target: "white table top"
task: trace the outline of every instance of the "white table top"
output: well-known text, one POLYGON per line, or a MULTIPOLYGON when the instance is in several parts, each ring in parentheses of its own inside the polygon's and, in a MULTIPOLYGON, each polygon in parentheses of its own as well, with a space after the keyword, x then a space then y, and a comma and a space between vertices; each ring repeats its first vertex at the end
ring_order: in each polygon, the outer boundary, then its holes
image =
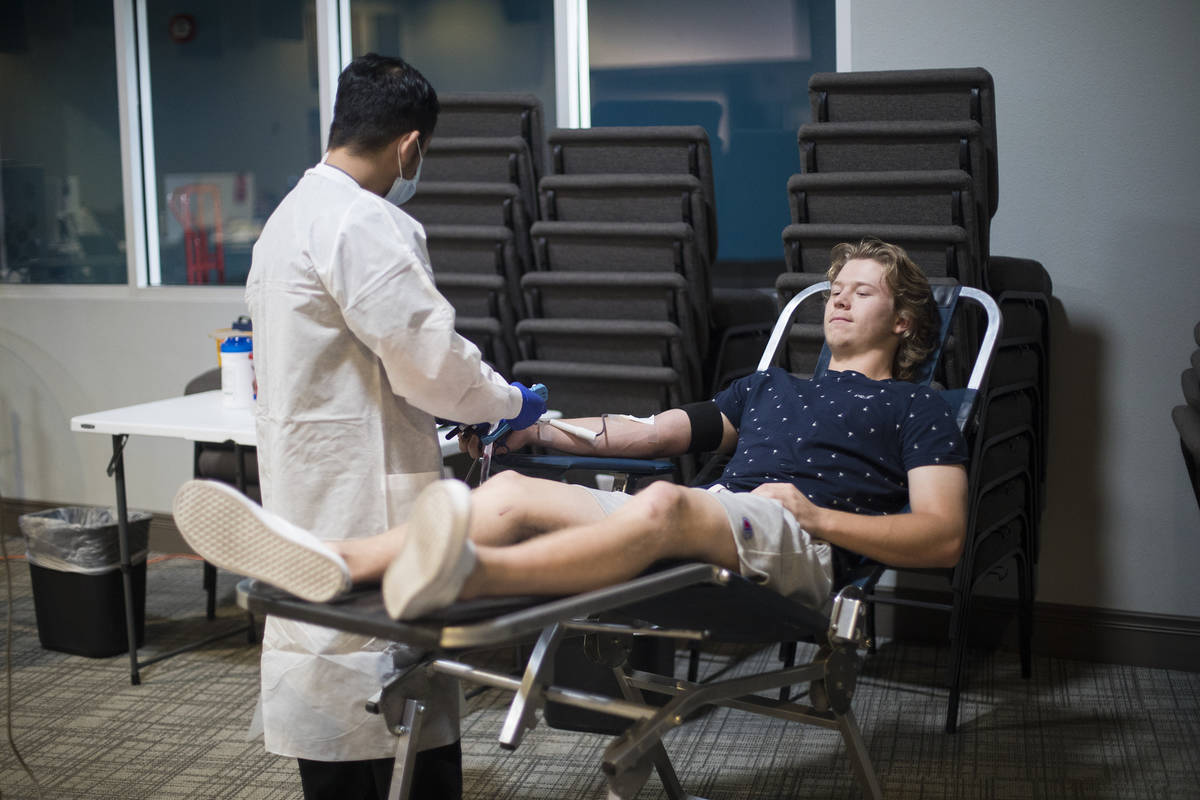
POLYGON ((255 425, 251 408, 229 408, 224 406, 220 390, 214 390, 77 416, 70 420, 71 430, 91 433, 144 435, 185 439, 191 441, 214 442, 232 441, 243 445, 254 446, 256 442, 255 425))
MULTIPOLYGON (((223 405, 221 391, 214 390, 77 416, 70 420, 71 431, 116 435, 123 434, 156 436, 204 442, 231 442, 252 447, 256 444, 255 422, 251 408, 229 408, 223 405)), ((439 430, 438 438, 443 458, 459 452, 457 439, 446 440, 439 430)))

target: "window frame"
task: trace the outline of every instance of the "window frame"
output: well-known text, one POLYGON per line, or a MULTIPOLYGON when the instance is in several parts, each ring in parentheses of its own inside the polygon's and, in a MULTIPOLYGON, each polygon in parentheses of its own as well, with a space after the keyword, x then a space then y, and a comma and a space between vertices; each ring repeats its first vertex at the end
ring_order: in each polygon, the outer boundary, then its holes
MULTIPOLYGON (((148 298, 206 300, 222 303, 243 299, 244 286, 161 285, 157 197, 146 0, 112 0, 113 10, 119 114, 119 138, 125 230, 126 284, 76 284, 68 283, 0 284, 0 294, 35 297, 78 298, 148 298)), ((562 128, 590 127, 590 69, 588 43, 588 0, 554 0, 555 50, 556 126, 562 128)), ((326 147, 338 75, 351 59, 351 0, 316 0, 318 95, 322 151, 326 147)), ((851 0, 835 0, 836 63, 839 71, 851 70, 851 0)))

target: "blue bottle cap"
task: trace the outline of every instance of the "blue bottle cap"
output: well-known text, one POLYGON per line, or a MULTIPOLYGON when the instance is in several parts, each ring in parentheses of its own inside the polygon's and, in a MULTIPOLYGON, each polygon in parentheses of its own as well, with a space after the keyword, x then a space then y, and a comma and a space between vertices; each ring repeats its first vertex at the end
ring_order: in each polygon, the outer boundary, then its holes
POLYGON ((223 340, 220 348, 221 352, 227 353, 248 352, 252 352, 252 341, 250 337, 238 336, 232 336, 223 340))

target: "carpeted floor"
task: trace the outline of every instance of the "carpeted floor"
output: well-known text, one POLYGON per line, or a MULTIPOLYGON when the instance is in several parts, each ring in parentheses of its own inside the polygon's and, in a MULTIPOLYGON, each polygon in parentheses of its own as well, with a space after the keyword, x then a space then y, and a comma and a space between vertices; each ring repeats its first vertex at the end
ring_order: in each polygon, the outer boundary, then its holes
MULTIPOLYGON (((958 735, 943 734, 945 648, 886 643, 866 663, 853 706, 887 798, 1194 798, 1200 796, 1200 674, 1036 658, 1032 680, 1022 681, 1015 653, 975 654, 971 662, 958 735)), ((257 649, 239 636, 145 668, 141 686, 130 686, 127 656, 93 660, 40 648, 27 565, 13 560, 12 722, 15 739, 47 798, 235 798, 271 800, 301 796, 293 762, 266 754, 245 736, 257 693, 257 649)), ((860 798, 838 734, 723 709, 690 719, 665 740, 685 789, 713 800, 741 798, 860 798)), ((514 753, 495 744, 508 695, 491 689, 469 701, 463 723, 465 797, 471 800, 605 798, 605 784, 598 767, 606 738, 537 727, 514 753)), ((242 619, 230 601, 236 578, 222 573, 220 587, 225 601, 215 622, 204 621, 200 563, 170 558, 149 566, 145 659, 242 619)), ((0 797, 6 800, 39 796, 6 744, 0 742, 0 797)), ((727 667, 726 656, 706 656, 702 675, 727 667)), ((775 658, 774 648, 735 654, 746 661, 775 658)), ((663 796, 655 777, 639 798, 663 796)), ((10 552, 22 552, 20 539, 9 539, 10 552)))

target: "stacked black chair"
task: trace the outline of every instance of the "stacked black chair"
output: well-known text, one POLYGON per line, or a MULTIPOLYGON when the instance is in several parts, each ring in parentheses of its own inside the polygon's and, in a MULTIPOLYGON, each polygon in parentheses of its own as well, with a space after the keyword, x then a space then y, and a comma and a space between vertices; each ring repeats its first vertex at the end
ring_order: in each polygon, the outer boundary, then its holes
MULTIPOLYGON (((929 275, 951 277, 966 285, 984 287, 984 272, 989 250, 989 227, 998 203, 997 141, 993 81, 987 70, 973 68, 815 74, 808 83, 813 122, 800 128, 798 136, 805 173, 789 191, 793 198, 793 223, 784 234, 788 250, 802 252, 811 240, 817 248, 830 238, 830 232, 807 225, 895 225, 934 228, 958 228, 962 233, 881 229, 875 234, 888 241, 923 243, 912 250, 929 275), (926 251, 938 244, 941 253, 926 251)), ((791 255, 789 269, 810 269, 815 261, 791 255)))
POLYGON ((1017 598, 1017 631, 1022 677, 1031 676, 1033 611, 1042 514, 1044 510, 1047 439, 1046 391, 1049 367, 1049 299, 1053 291, 1050 279, 1040 263, 1026 259, 992 257, 988 263, 990 292, 1002 311, 1003 326, 987 382, 979 400, 979 419, 973 436, 969 437, 971 473, 966 545, 960 563, 952 575, 949 632, 951 656, 949 671, 949 702, 945 726, 947 733, 956 731, 960 692, 964 678, 974 589, 985 579, 1013 564, 1017 598))
POLYGON ((1181 383, 1186 404, 1173 408, 1172 417, 1179 433, 1182 453, 1197 501, 1200 504, 1200 474, 1197 469, 1200 464, 1200 376, 1200 322, 1194 328, 1194 338, 1198 348, 1192 353, 1189 367, 1181 373, 1181 383))
MULTIPOLYGON (((978 122, 967 121, 920 121, 813 123, 800 127, 799 135, 805 172, 809 174, 863 173, 873 175, 889 171, 955 171, 962 174, 967 184, 973 207, 969 216, 963 216, 955 223, 966 231, 973 257, 969 262, 956 264, 956 273, 950 275, 966 285, 978 285, 980 270, 979 253, 987 251, 990 210, 983 201, 991 191, 986 172, 987 159, 983 146, 983 128, 978 122)), ((790 231, 791 237, 803 239, 803 224, 790 231)))
POLYGON ((998 203, 996 118, 993 81, 990 73, 981 68, 875 71, 816 74, 809 82, 809 93, 813 120, 819 122, 928 121, 974 121, 980 123, 987 162, 985 166, 988 185, 988 217, 994 214, 998 203))
POLYGON ((479 346, 485 358, 502 373, 510 377, 517 354, 516 325, 526 313, 519 278, 534 266, 528 228, 537 217, 536 186, 546 164, 546 142, 541 103, 535 96, 522 94, 443 94, 438 126, 425 157, 417 193, 404 208, 425 226, 436 285, 456 309, 456 329, 479 346))
POLYGON ((1023 393, 1028 399, 1028 414, 1024 419, 1033 434, 1033 451, 1029 471, 1034 480, 1037 503, 1034 516, 1033 558, 1035 562, 1038 554, 1037 522, 1045 505, 1049 416, 1050 336, 1050 301, 1053 289, 1051 279, 1042 265, 1035 260, 991 255, 987 266, 986 281, 1004 316, 1004 333, 1000 342, 989 383, 989 398, 999 398, 1015 392, 1023 393))
POLYGON ((438 137, 498 138, 519 137, 526 141, 533 164, 535 180, 546 174, 546 140, 542 104, 534 95, 517 93, 455 93, 439 95, 441 109, 437 130, 438 137))
POLYGON ((542 381, 553 387, 552 404, 569 415, 591 415, 619 409, 646 416, 704 396, 711 335, 711 261, 717 246, 709 143, 703 127, 557 129, 548 137, 550 174, 539 181, 540 220, 530 229, 535 268, 522 279, 530 318, 518 323, 517 336, 523 359, 513 366, 515 377, 542 381))
MULTIPOLYGON (((980 580, 1013 562, 1016 566, 1018 631, 1023 675, 1029 675, 1033 601, 1040 521, 1045 499, 1051 281, 1040 263, 990 255, 990 221, 999 203, 994 85, 988 71, 976 68, 816 74, 808 83, 813 122, 799 128, 798 139, 804 171, 788 182, 792 222, 782 234, 788 271, 775 282, 781 302, 824 277, 833 244, 873 236, 903 246, 934 283, 958 283, 988 290, 1002 309, 1004 330, 977 408, 978 420, 969 439, 972 461, 967 541, 960 565, 950 572, 951 601, 940 605, 950 611, 950 699, 945 729, 956 729, 972 593, 980 580)), ((803 374, 813 371, 821 341, 820 318, 814 313, 793 326, 787 356, 790 370, 803 374)), ((952 384, 957 361, 953 342, 944 352, 943 379, 952 384)), ((967 346, 978 333, 969 320, 954 329, 967 346)), ((909 605, 901 589, 885 601, 909 605)))
POLYGON ((966 285, 978 285, 977 272, 982 259, 980 238, 971 232, 980 230, 971 176, 961 170, 899 170, 863 172, 812 172, 793 176, 787 185, 793 224, 785 233, 786 255, 791 271, 822 272, 828 265, 829 242, 851 240, 866 229, 886 228, 887 240, 903 245, 930 276, 951 277, 966 285))

